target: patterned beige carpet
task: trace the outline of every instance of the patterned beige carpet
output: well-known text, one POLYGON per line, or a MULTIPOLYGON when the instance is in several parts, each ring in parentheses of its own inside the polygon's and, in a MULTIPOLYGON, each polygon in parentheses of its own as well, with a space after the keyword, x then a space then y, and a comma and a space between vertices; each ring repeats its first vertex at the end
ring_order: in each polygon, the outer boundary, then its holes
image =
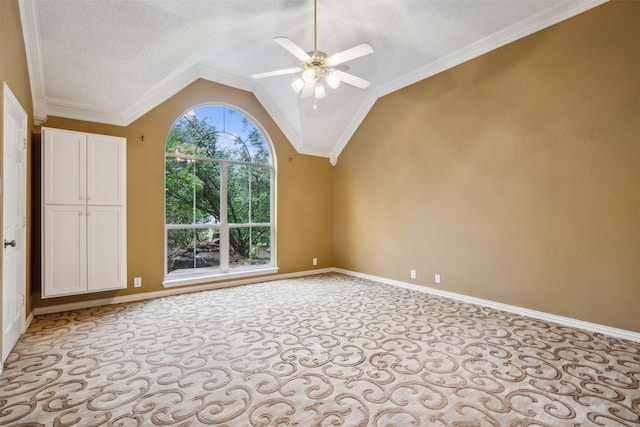
POLYGON ((37 317, 9 357, 0 382, 0 425, 93 426, 456 426, 628 426, 640 424, 640 343, 625 341, 351 277, 334 274, 286 280, 37 317))

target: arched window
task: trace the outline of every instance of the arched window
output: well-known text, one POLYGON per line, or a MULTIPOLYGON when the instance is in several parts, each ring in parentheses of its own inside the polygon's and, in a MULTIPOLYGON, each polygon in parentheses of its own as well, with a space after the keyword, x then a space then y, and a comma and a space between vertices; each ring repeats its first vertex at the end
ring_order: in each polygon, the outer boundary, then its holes
POLYGON ((275 272, 274 199, 274 186, 275 176, 270 145, 262 131, 244 114, 222 105, 206 105, 188 112, 178 119, 169 133, 165 151, 165 287, 242 276, 275 272))

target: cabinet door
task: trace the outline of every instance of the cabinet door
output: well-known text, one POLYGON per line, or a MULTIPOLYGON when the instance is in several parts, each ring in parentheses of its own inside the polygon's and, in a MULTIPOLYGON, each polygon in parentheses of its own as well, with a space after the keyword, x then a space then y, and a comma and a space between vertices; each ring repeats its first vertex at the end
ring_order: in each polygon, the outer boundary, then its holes
POLYGON ((87 267, 88 281, 87 286, 89 292, 126 288, 126 222, 125 217, 126 211, 124 207, 106 206, 88 206, 87 211, 87 267))
POLYGON ((44 207, 44 274, 43 297, 61 296, 86 292, 87 287, 86 272, 86 206, 73 206, 49 205, 44 207))
POLYGON ((86 190, 86 135, 82 133, 49 128, 42 128, 43 171, 44 204, 85 204, 86 190))
POLYGON ((87 205, 96 205, 124 206, 126 201, 126 139, 118 137, 90 134, 87 138, 87 205))

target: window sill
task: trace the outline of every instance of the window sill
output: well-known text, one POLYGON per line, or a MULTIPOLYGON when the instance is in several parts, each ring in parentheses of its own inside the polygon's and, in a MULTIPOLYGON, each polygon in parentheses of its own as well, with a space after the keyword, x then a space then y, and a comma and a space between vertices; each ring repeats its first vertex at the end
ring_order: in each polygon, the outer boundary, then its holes
POLYGON ((196 275, 172 279, 165 279, 162 283, 163 287, 167 288, 198 284, 208 283, 227 280, 272 274, 279 272, 279 267, 267 266, 269 267, 262 267, 258 268, 226 273, 209 274, 201 275, 196 275))

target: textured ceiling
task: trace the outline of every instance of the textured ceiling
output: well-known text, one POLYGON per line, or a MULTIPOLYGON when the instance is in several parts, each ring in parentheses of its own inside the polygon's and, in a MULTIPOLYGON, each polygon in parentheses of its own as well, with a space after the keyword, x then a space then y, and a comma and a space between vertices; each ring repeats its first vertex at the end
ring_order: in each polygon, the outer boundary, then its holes
POLYGON ((293 75, 254 80, 252 74, 300 65, 296 58, 272 40, 283 35, 309 52, 313 47, 313 0, 19 0, 29 66, 36 120, 42 120, 51 115, 121 125, 127 125, 198 78, 203 78, 253 92, 299 152, 328 157, 335 163, 339 154, 377 99, 382 96, 601 4, 601 0, 318 0, 317 21, 318 49, 330 55, 366 42, 376 50, 373 54, 346 63, 349 72, 371 81, 371 86, 363 91, 343 83, 337 90, 328 89, 327 97, 317 101, 317 109, 313 110, 313 99, 300 99, 290 86, 293 75))

